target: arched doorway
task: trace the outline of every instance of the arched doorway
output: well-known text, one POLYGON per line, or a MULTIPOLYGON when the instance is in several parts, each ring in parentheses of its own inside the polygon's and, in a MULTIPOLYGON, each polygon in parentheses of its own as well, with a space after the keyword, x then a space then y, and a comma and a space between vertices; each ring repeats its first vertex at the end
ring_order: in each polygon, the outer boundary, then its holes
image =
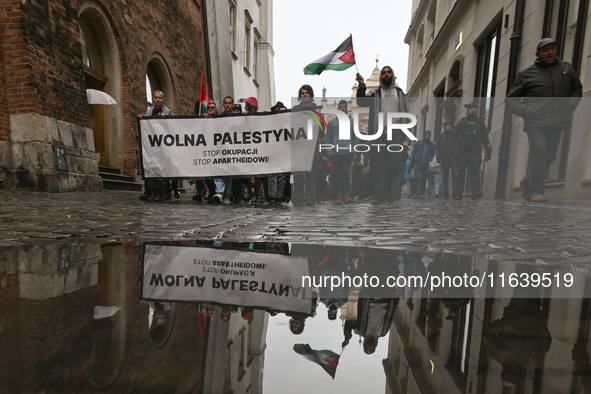
POLYGON ((169 69, 163 57, 158 53, 154 53, 151 57, 146 70, 146 92, 147 100, 150 105, 152 104, 152 96, 155 91, 159 90, 163 92, 165 100, 164 103, 174 114, 175 110, 174 89, 172 80, 169 69))
POLYGON ((93 0, 85 0, 81 4, 79 12, 79 24, 84 76, 87 89, 94 89, 106 92, 114 98, 118 104, 113 106, 99 105, 91 105, 90 109, 94 124, 93 128, 95 152, 100 154, 100 165, 123 170, 122 95, 122 76, 119 53, 115 34, 109 22, 109 17, 100 4, 93 0))

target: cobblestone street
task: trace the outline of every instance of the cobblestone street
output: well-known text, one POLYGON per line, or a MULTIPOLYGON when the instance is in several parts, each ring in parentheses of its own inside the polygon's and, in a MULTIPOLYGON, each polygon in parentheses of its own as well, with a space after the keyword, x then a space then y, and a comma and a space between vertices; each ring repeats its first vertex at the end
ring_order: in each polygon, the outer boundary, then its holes
POLYGON ((70 193, 56 194, 9 191, 0 193, 0 246, 58 242, 63 243, 181 240, 271 241, 317 243, 337 245, 380 246, 475 255, 496 259, 519 260, 541 263, 584 265, 589 263, 591 231, 591 208, 586 200, 567 201, 553 200, 541 206, 516 200, 445 201, 440 199, 419 201, 407 200, 379 206, 362 203, 346 205, 320 204, 313 207, 300 207, 258 205, 254 206, 228 206, 194 203, 186 193, 179 199, 158 204, 139 201, 137 193, 108 191, 96 193, 70 193))

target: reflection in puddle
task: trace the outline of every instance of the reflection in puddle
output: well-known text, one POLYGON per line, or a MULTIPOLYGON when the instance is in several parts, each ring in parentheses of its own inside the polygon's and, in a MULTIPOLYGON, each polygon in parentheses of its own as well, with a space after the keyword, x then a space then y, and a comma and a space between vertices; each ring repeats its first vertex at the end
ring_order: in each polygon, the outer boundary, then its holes
POLYGON ((588 392, 591 388, 591 366, 589 362, 591 322, 590 282, 584 273, 563 267, 407 250, 293 244, 205 242, 180 243, 51 245, 0 249, 0 386, 3 392, 92 392, 107 391, 221 393, 302 393, 314 387, 315 391, 409 393, 481 393, 588 392))

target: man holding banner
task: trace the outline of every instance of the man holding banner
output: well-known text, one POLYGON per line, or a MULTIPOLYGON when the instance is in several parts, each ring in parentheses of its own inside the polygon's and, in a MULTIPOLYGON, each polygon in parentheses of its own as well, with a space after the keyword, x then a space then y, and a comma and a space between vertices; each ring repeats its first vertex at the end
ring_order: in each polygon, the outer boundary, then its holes
MULTIPOLYGON (((295 206, 300 206, 304 204, 309 205, 315 205, 316 201, 315 184, 315 170, 319 164, 318 150, 314 155, 314 160, 312 166, 312 170, 308 172, 293 173, 294 183, 292 194, 292 201, 295 206)), ((298 92, 298 100, 300 104, 293 107, 291 111, 295 113, 310 110, 320 110, 322 106, 318 106, 313 102, 314 93, 313 88, 309 85, 302 85, 298 92)), ((320 143, 324 142, 324 133, 318 135, 318 142, 320 143)))

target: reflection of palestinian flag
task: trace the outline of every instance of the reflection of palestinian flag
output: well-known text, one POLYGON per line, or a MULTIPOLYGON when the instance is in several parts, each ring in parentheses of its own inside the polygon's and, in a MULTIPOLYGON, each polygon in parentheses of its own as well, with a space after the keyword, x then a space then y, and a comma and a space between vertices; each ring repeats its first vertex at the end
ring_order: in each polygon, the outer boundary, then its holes
POLYGON ((329 350, 315 350, 311 348, 308 344, 295 344, 293 348, 295 352, 301 355, 307 359, 319 365, 334 379, 336 373, 336 369, 339 361, 340 356, 337 354, 329 350))
POLYGON ((355 58, 352 41, 352 36, 350 36, 336 49, 332 52, 322 57, 311 63, 304 68, 304 74, 309 75, 318 75, 327 70, 333 70, 340 71, 348 69, 355 64, 355 58))

